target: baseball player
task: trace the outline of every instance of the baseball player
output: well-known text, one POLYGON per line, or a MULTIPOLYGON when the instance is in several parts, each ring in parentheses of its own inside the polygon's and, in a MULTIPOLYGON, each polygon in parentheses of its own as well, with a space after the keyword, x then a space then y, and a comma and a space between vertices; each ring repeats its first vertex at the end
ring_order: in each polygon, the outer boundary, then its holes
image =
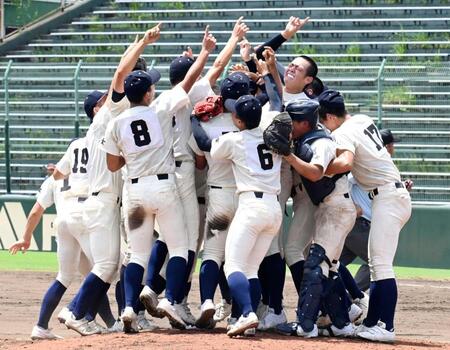
POLYGON ((164 313, 177 328, 182 328, 186 325, 180 315, 183 311, 181 305, 176 303, 177 296, 184 283, 186 271, 188 239, 182 215, 172 215, 183 211, 177 190, 174 176, 175 166, 173 151, 172 117, 177 110, 189 103, 188 93, 200 74, 210 53, 215 49, 215 39, 206 29, 200 54, 183 81, 173 89, 164 93, 152 102, 154 95, 154 85, 161 76, 154 70, 149 72, 137 71, 130 74, 125 81, 125 92, 132 107, 110 123, 105 134, 105 141, 102 147, 107 155, 107 163, 110 171, 116 171, 126 164, 128 178, 127 185, 127 199, 129 234, 131 257, 125 273, 125 283, 126 305, 122 318, 125 332, 137 332, 136 321, 136 304, 138 300, 143 273, 149 258, 155 217, 168 248, 169 258, 167 269, 166 297, 159 302, 157 309, 164 313))
MULTIPOLYGON (((212 89, 228 63, 239 41, 249 31, 241 16, 236 22, 229 40, 217 57, 205 76, 198 80, 189 92, 190 104, 178 110, 173 116, 174 134, 174 152, 176 168, 175 172, 176 182, 183 208, 189 239, 188 264, 186 279, 186 287, 177 298, 177 303, 182 304, 185 310, 184 317, 185 323, 192 325, 196 322, 189 309, 187 302, 187 297, 191 284, 190 280, 199 243, 199 214, 196 202, 195 177, 195 166, 193 153, 188 144, 191 133, 190 117, 194 105, 209 96, 215 95, 212 89)), ((149 312, 154 312, 156 302, 152 285, 157 283, 159 270, 155 269, 157 265, 161 266, 161 261, 164 261, 167 250, 164 243, 158 240, 152 249, 151 262, 146 286, 140 296, 144 304, 148 305, 149 312)), ((188 50, 184 55, 173 60, 170 66, 169 74, 172 87, 182 82, 193 63, 192 51, 188 50)))
MULTIPOLYGON (((49 169, 50 175, 42 185, 34 205, 28 217, 26 228, 22 240, 11 246, 10 251, 13 255, 18 251, 24 252, 29 248, 31 237, 45 210, 55 203, 57 215, 55 222, 57 233, 57 254, 59 266, 59 271, 57 277, 47 291, 42 301, 38 324, 32 329, 31 340, 44 339, 56 339, 60 337, 52 333, 48 328, 48 323, 53 312, 79 270, 84 277, 90 271, 92 264, 83 251, 83 245, 88 254, 86 235, 81 219, 82 211, 82 205, 87 196, 87 173, 83 172, 88 158, 85 139, 81 138, 72 142, 62 159, 68 159, 73 158, 77 159, 77 172, 66 179, 55 181, 52 176, 54 165, 49 169)), ((113 319, 107 298, 102 303, 102 307, 99 311, 108 327, 113 324, 113 319)), ((88 327, 90 332, 95 333, 101 332, 101 328, 94 320, 95 315, 89 315, 88 327)))
MULTIPOLYGON (((89 185, 89 198, 84 202, 83 215, 83 221, 88 232, 90 248, 94 265, 92 270, 85 279, 76 297, 76 304, 70 316, 65 323, 67 327, 85 336, 88 323, 85 316, 88 310, 94 308, 99 304, 99 300, 105 295, 117 271, 119 259, 120 236, 119 232, 120 218, 120 198, 122 186, 120 174, 112 174, 106 167, 106 154, 100 149, 107 123, 116 116, 130 104, 123 97, 124 79, 128 73, 132 71, 145 47, 159 38, 159 24, 156 27, 148 31, 140 41, 131 45, 122 58, 116 71, 105 103, 95 114, 86 136, 86 142, 89 153, 88 173, 89 185)), ((59 168, 60 172, 57 176, 68 175, 59 168)))
POLYGON ((281 157, 269 151, 263 142, 262 131, 259 127, 261 116, 261 105, 257 99, 250 95, 244 95, 236 101, 229 99, 225 103, 228 110, 232 111, 233 122, 240 132, 227 134, 214 139, 211 146, 211 158, 219 160, 224 159, 231 160, 237 188, 238 200, 238 208, 230 225, 225 248, 225 271, 233 299, 237 302, 242 311, 242 315, 239 319, 226 333, 230 336, 242 335, 245 330, 255 328, 258 324, 258 318, 255 313, 256 309, 261 297, 261 292, 258 277, 258 268, 278 231, 282 220, 281 210, 277 197, 280 191, 280 177, 281 157))
POLYGON ((374 341, 391 342, 395 341, 394 322, 395 309, 397 298, 397 288, 392 264, 397 247, 399 234, 411 215, 411 201, 409 193, 401 181, 399 172, 383 143, 378 129, 370 117, 360 114, 352 116, 346 111, 344 100, 338 91, 325 91, 319 98, 320 106, 320 119, 327 128, 332 131, 338 145, 338 156, 330 165, 327 172, 336 174, 351 171, 354 177, 364 190, 369 191, 369 195, 372 200, 372 217, 369 235, 369 264, 371 272, 371 288, 368 315, 356 331, 357 336, 374 341))
POLYGON ((301 177, 303 189, 316 207, 314 211, 315 231, 306 230, 301 233, 301 240, 304 244, 302 251, 311 242, 309 254, 304 263, 304 272, 300 289, 300 293, 295 331, 298 336, 309 338, 318 336, 318 331, 316 323, 323 296, 323 304, 333 323, 327 332, 337 336, 351 336, 354 330, 349 318, 347 307, 340 296, 345 295, 345 290, 337 272, 337 264, 345 238, 353 226, 356 215, 356 210, 348 192, 348 182, 346 176, 329 177, 324 175, 330 161, 335 158, 336 146, 327 132, 317 126, 319 105, 315 100, 291 102, 286 109, 292 119, 292 138, 297 141, 295 154, 290 153, 290 149, 283 150, 282 153, 287 161, 301 177))
MULTIPOLYGON (((215 306, 213 302, 214 295, 219 279, 219 271, 225 259, 225 243, 229 226, 233 218, 237 207, 236 184, 229 160, 214 160, 210 154, 210 147, 203 147, 195 137, 197 119, 192 118, 194 136, 190 139, 189 144, 196 155, 196 166, 202 168, 208 165, 207 182, 207 206, 202 263, 200 270, 200 284, 201 314, 195 325, 200 328, 206 328, 211 326, 211 321, 215 313, 215 306)), ((245 74, 238 72, 231 74, 221 82, 221 95, 224 102, 230 99, 236 99, 249 92, 249 79, 245 74)), ((207 122, 201 122, 200 125, 205 132, 209 141, 224 134, 238 131, 232 120, 231 113, 226 111, 207 122)))

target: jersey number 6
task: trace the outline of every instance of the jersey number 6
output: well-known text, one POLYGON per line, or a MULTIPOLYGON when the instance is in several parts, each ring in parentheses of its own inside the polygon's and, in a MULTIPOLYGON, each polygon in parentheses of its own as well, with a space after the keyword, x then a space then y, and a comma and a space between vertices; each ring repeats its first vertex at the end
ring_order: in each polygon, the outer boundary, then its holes
POLYGON ((273 168, 273 158, 271 153, 268 147, 264 144, 258 144, 257 149, 258 155, 261 167, 264 170, 269 170, 273 168))
POLYGON ((151 143, 151 140, 147 124, 144 120, 141 119, 139 120, 132 121, 130 125, 132 133, 133 133, 134 139, 136 146, 140 147, 148 145, 151 143))

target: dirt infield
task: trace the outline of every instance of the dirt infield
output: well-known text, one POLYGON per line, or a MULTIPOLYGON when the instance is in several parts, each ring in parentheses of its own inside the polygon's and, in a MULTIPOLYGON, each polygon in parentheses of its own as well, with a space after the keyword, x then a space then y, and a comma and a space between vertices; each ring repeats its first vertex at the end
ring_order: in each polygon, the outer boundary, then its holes
MULTIPOLYGON (((224 323, 219 324, 219 328, 211 332, 195 330, 178 331, 170 329, 167 321, 158 319, 159 330, 135 335, 116 334, 87 337, 83 338, 59 325, 55 314, 50 324, 56 334, 64 336, 65 340, 33 342, 28 340, 32 327, 37 319, 41 297, 54 277, 53 273, 17 272, 0 272, 0 349, 82 349, 86 348, 97 349, 128 349, 132 348, 171 349, 250 349, 280 349, 287 350, 291 349, 344 350, 363 349, 367 350, 378 349, 450 349, 450 282, 436 282, 404 280, 399 282, 399 303, 397 308, 396 325, 397 342, 395 346, 369 343, 356 340, 319 339, 307 340, 268 333, 259 333, 253 338, 230 339, 225 334, 224 323)), ((285 293, 285 301, 289 320, 293 319, 296 302, 295 291, 289 277, 285 293)), ((193 314, 199 314, 198 278, 195 278, 190 298, 193 314)), ((77 282, 66 294, 62 302, 68 302, 78 286, 77 282)), ((113 313, 117 312, 113 306, 113 313)))

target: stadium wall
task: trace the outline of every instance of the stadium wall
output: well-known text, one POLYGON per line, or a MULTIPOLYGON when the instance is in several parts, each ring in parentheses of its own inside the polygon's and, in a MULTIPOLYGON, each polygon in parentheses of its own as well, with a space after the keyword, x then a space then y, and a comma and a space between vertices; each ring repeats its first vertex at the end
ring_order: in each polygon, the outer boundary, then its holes
MULTIPOLYGON (((410 220, 401 233, 400 240, 395 262, 397 266, 432 268, 450 268, 450 233, 445 219, 450 213, 450 206, 435 207, 415 206, 410 220)), ((27 216, 35 202, 35 196, 4 195, 0 197, 0 249, 5 250, 19 238, 21 237, 25 227, 27 216)), ((41 251, 56 251, 56 232, 54 222, 56 218, 54 205, 47 209, 34 235, 30 250, 41 251)), ((287 213, 292 214, 290 206, 287 213)), ((285 228, 290 224, 286 221, 285 228)))

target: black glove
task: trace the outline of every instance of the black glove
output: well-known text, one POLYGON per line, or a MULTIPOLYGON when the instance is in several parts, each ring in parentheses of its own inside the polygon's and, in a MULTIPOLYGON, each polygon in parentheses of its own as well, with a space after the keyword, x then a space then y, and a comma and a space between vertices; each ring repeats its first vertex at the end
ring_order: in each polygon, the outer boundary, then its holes
POLYGON ((269 149, 275 153, 287 156, 291 153, 291 146, 290 137, 292 130, 292 121, 287 111, 279 114, 274 118, 272 122, 263 133, 264 142, 269 149))

